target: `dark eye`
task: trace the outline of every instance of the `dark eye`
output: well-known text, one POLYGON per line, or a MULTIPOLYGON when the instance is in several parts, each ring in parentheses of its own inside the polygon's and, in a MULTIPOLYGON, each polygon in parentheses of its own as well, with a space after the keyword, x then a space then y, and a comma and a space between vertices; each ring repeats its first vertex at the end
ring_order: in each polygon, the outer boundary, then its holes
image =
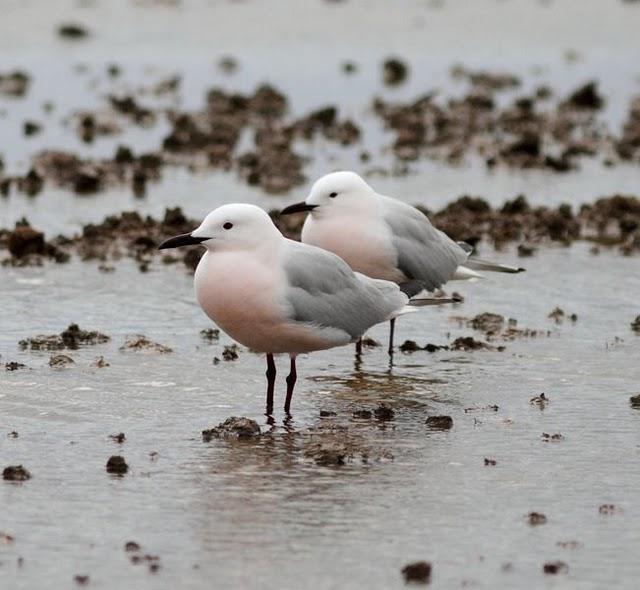
POLYGON ((337 192, 333 192, 329 194, 330 199, 331 198, 335 198, 336 197, 338 193, 337 192))
POLYGON ((227 222, 223 224, 223 229, 227 230, 231 230, 229 229, 233 228, 233 224, 231 222, 227 222))

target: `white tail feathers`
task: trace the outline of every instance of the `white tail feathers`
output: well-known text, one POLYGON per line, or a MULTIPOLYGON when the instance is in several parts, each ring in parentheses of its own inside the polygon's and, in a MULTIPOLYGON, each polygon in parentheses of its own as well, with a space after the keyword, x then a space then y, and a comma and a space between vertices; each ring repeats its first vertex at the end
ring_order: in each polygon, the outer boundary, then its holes
POLYGON ((479 279, 484 277, 480 274, 472 270, 466 266, 458 266, 451 280, 464 280, 479 279))

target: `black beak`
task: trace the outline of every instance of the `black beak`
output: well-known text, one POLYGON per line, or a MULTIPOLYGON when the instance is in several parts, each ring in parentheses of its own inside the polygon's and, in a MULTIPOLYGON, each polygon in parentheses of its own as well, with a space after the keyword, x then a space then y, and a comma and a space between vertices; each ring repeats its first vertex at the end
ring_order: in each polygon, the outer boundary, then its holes
POLYGON ((158 248, 160 250, 179 247, 184 246, 192 245, 196 245, 210 238, 196 237, 193 236, 189 233, 185 233, 168 239, 162 242, 158 248))
POLYGON ((308 212, 313 210, 319 206, 317 205, 311 205, 304 202, 302 202, 295 204, 291 205, 285 208, 281 211, 281 215, 286 215, 296 213, 304 212, 308 212))

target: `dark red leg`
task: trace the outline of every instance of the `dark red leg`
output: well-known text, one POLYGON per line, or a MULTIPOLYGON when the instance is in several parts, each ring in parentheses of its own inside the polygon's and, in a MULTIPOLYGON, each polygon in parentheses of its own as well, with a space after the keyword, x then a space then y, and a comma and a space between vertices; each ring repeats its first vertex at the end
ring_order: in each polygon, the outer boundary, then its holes
POLYGON ((393 345, 394 339, 395 321, 395 318, 394 318, 390 320, 390 329, 389 344, 388 353, 389 355, 393 355, 394 349, 393 345))
POLYGON ((356 355, 361 355, 362 353, 362 345, 363 347, 362 341, 362 337, 358 339, 358 340, 356 343, 356 355))
POLYGON ((273 354, 267 352, 267 371, 266 369, 267 385, 266 410, 266 415, 269 416, 273 413, 274 393, 275 380, 276 376, 276 369, 273 354))
POLYGON ((288 414, 290 413, 290 408, 293 392, 296 382, 297 378, 296 363, 296 356, 291 354, 290 372, 286 379, 287 386, 287 390, 284 409, 285 413, 288 414))

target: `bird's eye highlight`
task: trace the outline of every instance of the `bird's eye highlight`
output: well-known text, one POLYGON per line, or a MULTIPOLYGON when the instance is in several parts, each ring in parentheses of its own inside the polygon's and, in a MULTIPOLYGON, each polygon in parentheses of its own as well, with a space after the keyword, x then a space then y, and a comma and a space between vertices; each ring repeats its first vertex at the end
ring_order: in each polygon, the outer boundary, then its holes
POLYGON ((232 227, 233 229, 233 224, 230 222, 225 222, 223 225, 223 229, 228 230, 230 230, 232 227))
POLYGON ((338 193, 337 192, 333 192, 329 194, 330 199, 331 198, 335 198, 336 197, 338 193))

